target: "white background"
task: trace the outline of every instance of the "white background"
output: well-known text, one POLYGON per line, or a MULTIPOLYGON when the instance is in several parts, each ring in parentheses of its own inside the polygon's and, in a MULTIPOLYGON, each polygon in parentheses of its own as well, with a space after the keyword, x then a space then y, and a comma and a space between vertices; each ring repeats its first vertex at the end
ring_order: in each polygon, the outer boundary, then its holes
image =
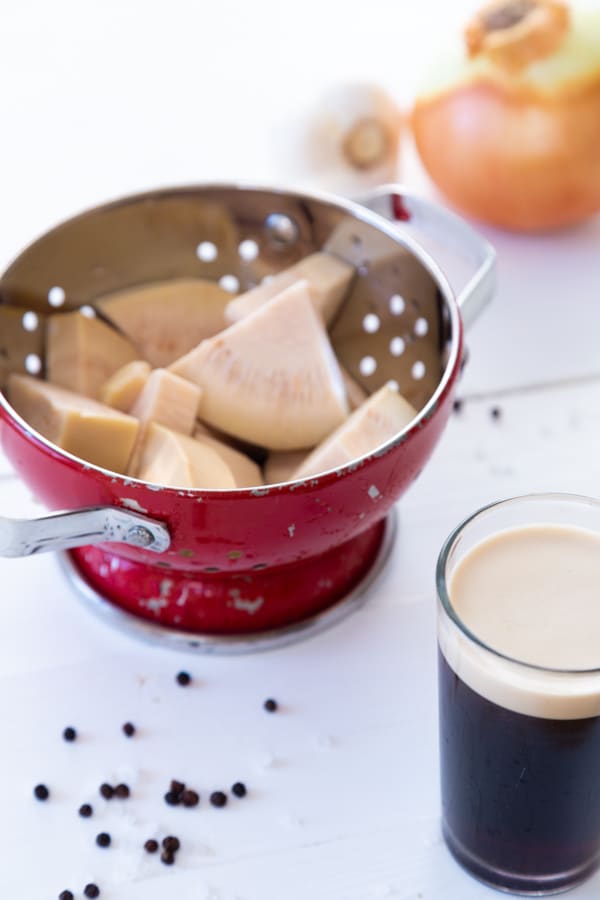
MULTIPOLYGON (((433 570, 440 543, 456 521, 484 502, 520 492, 552 489, 597 494, 600 480, 599 220, 564 233, 541 237, 518 237, 483 229, 499 253, 499 289, 494 302, 470 333, 471 361, 463 382, 464 412, 453 419, 429 467, 399 505, 400 528, 391 562, 364 610, 326 635, 283 651, 240 659, 191 659, 137 645, 105 629, 82 610, 50 557, 0 562, 2 625, 0 632, 0 726, 2 738, 0 850, 0 897, 44 900, 97 879, 107 900, 363 900, 388 896, 406 900, 480 900, 492 894, 458 870, 440 841, 437 770, 433 570), (172 776, 188 779, 204 793, 242 778, 251 788, 249 796, 224 810, 169 811, 159 798, 172 776), (172 870, 144 857, 138 847, 153 831, 178 833, 185 846, 172 870), (106 805, 94 796, 100 780, 129 779, 135 795, 127 804, 106 805), (41 779, 53 786, 53 802, 42 807, 31 799, 31 785, 41 779), (194 672, 195 686, 184 692, 172 682, 182 665, 194 672), (113 848, 97 850, 92 836, 103 827, 114 834, 113 848), (94 819, 82 823, 74 811, 87 798, 98 808, 94 819), (118 728, 129 717, 140 726, 139 737, 127 743, 118 728), (70 747, 59 735, 70 722, 80 728, 81 741, 70 747), (280 699, 282 713, 268 717, 260 707, 267 694, 280 699), (493 404, 502 406, 502 420, 494 423, 488 413, 493 404)), ((146 188, 208 180, 294 182, 298 130, 321 91, 335 81, 367 79, 381 83, 407 108, 427 63, 443 40, 450 40, 471 4, 372 0, 368 4, 255 2, 37 2, 14 0, 0 10, 0 264, 3 268, 24 245, 57 221, 97 202, 146 188)), ((2 511, 24 515, 34 511, 29 493, 0 462, 2 511)), ((407 144, 401 176, 423 193, 434 193, 407 144)), ((598 876, 572 895, 589 900, 600 892, 598 876)))

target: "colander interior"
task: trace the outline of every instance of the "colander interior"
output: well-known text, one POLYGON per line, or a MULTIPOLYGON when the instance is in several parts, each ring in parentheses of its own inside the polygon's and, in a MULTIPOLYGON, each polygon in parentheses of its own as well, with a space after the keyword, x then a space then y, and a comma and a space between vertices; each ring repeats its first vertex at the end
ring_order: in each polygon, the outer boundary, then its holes
POLYGON ((55 228, 23 252, 0 279, 0 387, 4 387, 10 371, 44 375, 44 333, 47 316, 80 307, 82 314, 96 316, 95 299, 134 285, 185 277, 211 278, 233 294, 254 286, 316 250, 326 250, 353 264, 357 273, 349 294, 329 333, 340 361, 369 394, 392 379, 415 408, 421 409, 433 395, 446 369, 453 337, 448 302, 431 272, 401 235, 395 238, 343 204, 298 194, 266 190, 214 186, 163 191, 130 198, 89 211, 55 228))

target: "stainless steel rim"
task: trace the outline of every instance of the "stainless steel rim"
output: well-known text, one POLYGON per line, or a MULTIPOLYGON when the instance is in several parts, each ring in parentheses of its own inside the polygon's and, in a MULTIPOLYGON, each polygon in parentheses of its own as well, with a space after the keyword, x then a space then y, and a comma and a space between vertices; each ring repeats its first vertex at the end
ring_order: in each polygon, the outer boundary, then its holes
POLYGON ((373 595, 372 589, 390 554, 394 541, 397 528, 397 512, 393 508, 386 518, 381 545, 369 570, 349 593, 322 612, 289 626, 251 634, 213 635, 181 631, 150 622, 123 610, 108 600, 85 580, 68 552, 57 554, 60 568, 77 592, 84 605, 106 624, 132 637, 169 649, 207 655, 239 655, 277 649, 323 632, 363 606, 373 595))

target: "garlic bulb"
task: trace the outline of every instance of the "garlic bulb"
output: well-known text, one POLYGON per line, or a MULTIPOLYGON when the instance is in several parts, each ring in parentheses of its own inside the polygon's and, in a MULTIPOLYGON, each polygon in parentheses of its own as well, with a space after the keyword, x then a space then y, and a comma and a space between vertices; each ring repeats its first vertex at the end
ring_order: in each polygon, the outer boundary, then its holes
POLYGON ((373 84, 345 84, 330 88, 309 111, 303 125, 298 148, 299 156, 299 173, 305 185, 348 194, 354 194, 397 177, 399 142, 402 124, 401 111, 385 91, 373 84))

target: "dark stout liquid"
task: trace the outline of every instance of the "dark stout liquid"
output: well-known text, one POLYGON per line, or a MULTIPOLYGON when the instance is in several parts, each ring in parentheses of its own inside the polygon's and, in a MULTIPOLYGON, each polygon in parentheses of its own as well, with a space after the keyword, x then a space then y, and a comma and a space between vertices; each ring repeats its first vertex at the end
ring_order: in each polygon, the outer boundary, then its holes
POLYGON ((512 890, 556 889, 590 873, 600 859, 600 717, 561 721, 534 717, 510 711, 480 696, 459 679, 440 652, 439 659, 440 737, 443 821, 445 839, 457 859, 480 878, 512 890))

